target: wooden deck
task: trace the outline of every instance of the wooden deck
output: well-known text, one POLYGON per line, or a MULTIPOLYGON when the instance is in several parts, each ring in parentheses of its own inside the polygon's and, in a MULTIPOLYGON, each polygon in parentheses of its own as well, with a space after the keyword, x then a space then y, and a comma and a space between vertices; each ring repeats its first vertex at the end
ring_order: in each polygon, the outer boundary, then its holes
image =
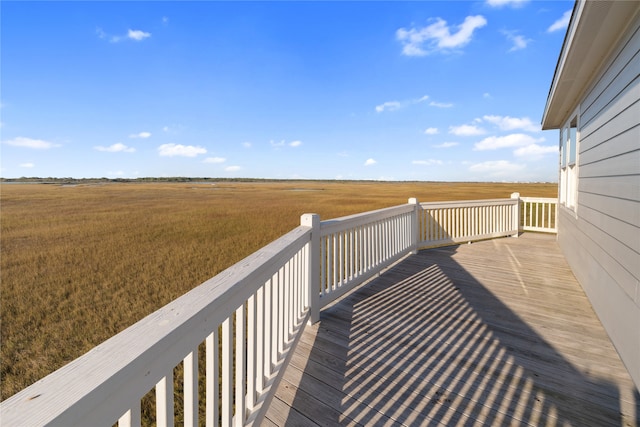
POLYGON ((517 238, 505 238, 458 246, 420 251, 323 311, 320 322, 306 328, 270 406, 264 425, 292 426, 333 425, 523 425, 635 426, 640 422, 640 397, 588 301, 561 254, 553 236, 526 233, 517 238))

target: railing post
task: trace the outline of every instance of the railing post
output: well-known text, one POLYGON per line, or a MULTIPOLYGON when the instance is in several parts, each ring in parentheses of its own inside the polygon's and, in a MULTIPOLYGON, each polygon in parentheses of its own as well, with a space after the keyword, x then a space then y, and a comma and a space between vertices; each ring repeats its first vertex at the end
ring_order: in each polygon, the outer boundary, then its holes
POLYGON ((518 237, 520 228, 520 196, 519 192, 515 192, 511 194, 511 199, 515 199, 516 200, 516 204, 514 205, 513 212, 513 229, 516 229, 515 234, 511 237, 518 237))
POLYGON ((301 225, 311 227, 311 239, 308 254, 307 265, 308 301, 310 313, 310 323, 312 324, 319 321, 320 301, 320 236, 320 216, 317 214, 303 214, 301 217, 301 225))
POLYGON ((419 219, 419 203, 417 198, 408 198, 408 204, 414 204, 414 209, 413 214, 411 220, 411 231, 410 229, 411 237, 411 253, 415 255, 418 251, 418 245, 420 240, 419 219))

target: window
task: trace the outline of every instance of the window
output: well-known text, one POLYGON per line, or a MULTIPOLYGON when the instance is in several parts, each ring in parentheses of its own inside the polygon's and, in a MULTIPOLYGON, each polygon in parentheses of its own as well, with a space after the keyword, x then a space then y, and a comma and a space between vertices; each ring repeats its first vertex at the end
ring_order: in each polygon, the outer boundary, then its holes
POLYGON ((578 117, 576 113, 560 131, 560 169, 560 203, 570 209, 575 210, 577 202, 577 163, 578 141, 578 117))

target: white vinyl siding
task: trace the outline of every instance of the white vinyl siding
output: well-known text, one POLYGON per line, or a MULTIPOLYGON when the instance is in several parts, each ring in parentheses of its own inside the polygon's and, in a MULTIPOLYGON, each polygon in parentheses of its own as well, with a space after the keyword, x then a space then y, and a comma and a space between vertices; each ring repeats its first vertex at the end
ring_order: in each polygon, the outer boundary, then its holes
POLYGON ((561 146, 566 150, 566 163, 560 165, 560 183, 561 201, 565 207, 559 211, 558 241, 574 273, 586 292, 593 306, 636 384, 640 384, 640 335, 638 329, 640 322, 640 75, 640 19, 637 15, 635 21, 628 32, 612 50, 612 56, 607 59, 577 106, 576 138, 578 142, 575 163, 577 169, 575 193, 577 198, 572 201, 571 146, 570 117, 561 133, 561 146))

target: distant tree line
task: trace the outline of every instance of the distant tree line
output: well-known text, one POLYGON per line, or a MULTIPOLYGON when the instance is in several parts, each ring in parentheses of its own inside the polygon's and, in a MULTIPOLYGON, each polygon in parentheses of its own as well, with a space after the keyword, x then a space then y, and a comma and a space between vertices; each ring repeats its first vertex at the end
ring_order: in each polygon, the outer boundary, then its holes
POLYGON ((126 183, 149 182, 156 182, 160 183, 167 182, 235 182, 262 182, 285 181, 285 180, 250 178, 222 178, 200 177, 152 177, 130 178, 82 178, 60 177, 34 177, 4 178, 0 177, 0 183, 33 183, 56 184, 78 184, 101 183, 126 183))

